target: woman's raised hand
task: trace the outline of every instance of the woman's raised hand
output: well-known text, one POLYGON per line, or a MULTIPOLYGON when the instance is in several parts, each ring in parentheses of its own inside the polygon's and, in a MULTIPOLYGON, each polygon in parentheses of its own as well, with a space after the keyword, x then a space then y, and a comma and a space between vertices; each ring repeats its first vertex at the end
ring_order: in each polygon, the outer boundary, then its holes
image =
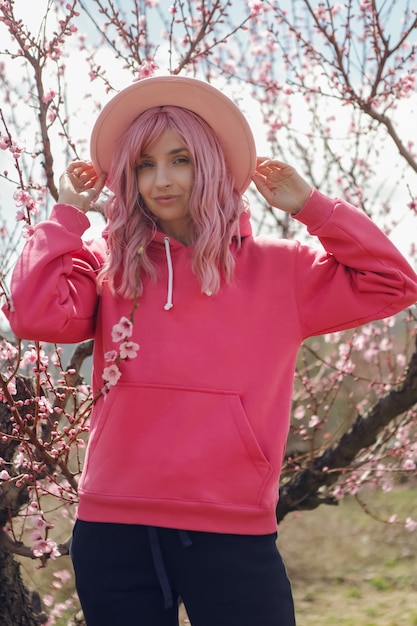
POLYGON ((297 213, 304 205, 310 196, 312 191, 312 186, 307 183, 298 173, 296 169, 281 161, 264 157, 258 157, 256 169, 252 179, 258 190, 270 205, 291 214, 297 213))
POLYGON ((59 194, 58 203, 68 204, 80 209, 85 213, 90 209, 91 203, 96 200, 104 186, 106 178, 105 174, 98 176, 93 166, 90 162, 80 161, 74 161, 68 165, 65 171, 61 176, 59 182, 59 194))

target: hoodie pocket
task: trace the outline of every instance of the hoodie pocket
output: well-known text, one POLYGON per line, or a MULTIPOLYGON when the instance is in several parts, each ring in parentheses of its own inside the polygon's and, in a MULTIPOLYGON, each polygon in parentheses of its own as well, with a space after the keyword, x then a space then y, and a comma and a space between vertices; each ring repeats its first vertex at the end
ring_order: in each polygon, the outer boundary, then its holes
POLYGON ((117 383, 101 406, 102 410, 90 439, 88 457, 83 479, 83 490, 92 493, 131 498, 162 499, 208 502, 229 505, 269 507, 272 499, 264 494, 272 472, 272 468, 259 446, 238 395, 231 393, 160 386, 143 386, 117 383))

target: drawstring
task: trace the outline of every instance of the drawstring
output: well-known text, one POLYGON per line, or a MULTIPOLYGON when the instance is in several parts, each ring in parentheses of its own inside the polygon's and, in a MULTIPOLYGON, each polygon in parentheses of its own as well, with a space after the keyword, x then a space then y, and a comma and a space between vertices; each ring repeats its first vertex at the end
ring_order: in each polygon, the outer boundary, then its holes
POLYGON ((167 297, 167 301, 164 307, 165 310, 170 310, 173 306, 172 298, 173 294, 173 270, 171 254, 170 247, 170 241, 168 237, 164 237, 164 241, 168 270, 168 280, 167 297))
POLYGON ((173 599, 172 592, 164 564, 156 528, 152 527, 148 527, 148 531, 152 555, 155 568, 163 594, 164 600, 164 606, 166 610, 173 606, 173 599))
MULTIPOLYGON (((170 240, 168 237, 164 237, 164 242, 165 250, 168 272, 167 300, 166 304, 164 305, 164 309, 167 311, 173 308, 173 267, 171 253, 170 244, 170 240)), ((213 292, 209 289, 204 292, 208 297, 212 296, 213 292)))
MULTIPOLYGON (((156 527, 147 526, 152 556, 155 568, 164 598, 164 608, 169 610, 173 605, 173 597, 171 587, 165 567, 163 559, 156 527)), ((187 531, 181 530, 177 530, 182 547, 187 548, 193 545, 192 541, 187 531)))
POLYGON ((188 532, 184 530, 178 530, 178 534, 182 545, 185 548, 191 547, 193 544, 188 532))

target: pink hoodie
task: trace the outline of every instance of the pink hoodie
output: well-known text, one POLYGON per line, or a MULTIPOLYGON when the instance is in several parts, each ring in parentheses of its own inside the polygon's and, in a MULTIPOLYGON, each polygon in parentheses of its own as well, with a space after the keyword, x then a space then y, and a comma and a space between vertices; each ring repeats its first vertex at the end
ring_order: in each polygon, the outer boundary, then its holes
MULTIPOLYGON (((279 477, 288 433, 295 362, 300 343, 307 337, 353 327, 392 315, 417 301, 417 276, 399 252, 366 215, 341 200, 331 200, 316 190, 296 217, 325 247, 318 251, 293 241, 252 238, 249 222, 242 224, 244 238, 239 251, 234 241, 236 268, 234 283, 223 286, 217 295, 204 295, 191 269, 191 249, 172 239, 166 249, 162 232, 150 246, 149 255, 159 265, 160 277, 155 284, 144 278, 144 295, 140 299, 130 340, 141 346, 136 358, 120 361, 121 378, 94 407, 87 456, 79 488, 79 516, 82 520, 145 524, 182 529, 244 534, 259 534, 275 532, 279 477), (173 307, 166 311, 165 306, 172 292, 173 307)), ((95 337, 93 383, 95 391, 103 386, 104 355, 117 347, 112 341, 112 327, 131 312, 132 301, 114 298, 106 287, 97 296, 95 278, 107 252, 104 238, 86 244, 80 237, 89 225, 87 217, 72 206, 56 205, 49 220, 38 225, 18 261, 12 280, 13 311, 4 310, 17 336, 44 341, 72 343, 95 337)))

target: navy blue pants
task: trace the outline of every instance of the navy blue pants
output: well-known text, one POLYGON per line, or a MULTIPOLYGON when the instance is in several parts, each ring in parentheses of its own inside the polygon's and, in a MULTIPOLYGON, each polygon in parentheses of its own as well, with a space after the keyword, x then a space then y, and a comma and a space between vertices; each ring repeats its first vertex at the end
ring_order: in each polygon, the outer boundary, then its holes
POLYGON ((134 525, 86 522, 78 520, 74 528, 71 555, 75 571, 77 591, 88 626, 178 626, 178 601, 182 599, 192 626, 295 626, 294 609, 291 588, 283 562, 276 547, 276 534, 256 536, 222 534, 166 529, 134 525))

